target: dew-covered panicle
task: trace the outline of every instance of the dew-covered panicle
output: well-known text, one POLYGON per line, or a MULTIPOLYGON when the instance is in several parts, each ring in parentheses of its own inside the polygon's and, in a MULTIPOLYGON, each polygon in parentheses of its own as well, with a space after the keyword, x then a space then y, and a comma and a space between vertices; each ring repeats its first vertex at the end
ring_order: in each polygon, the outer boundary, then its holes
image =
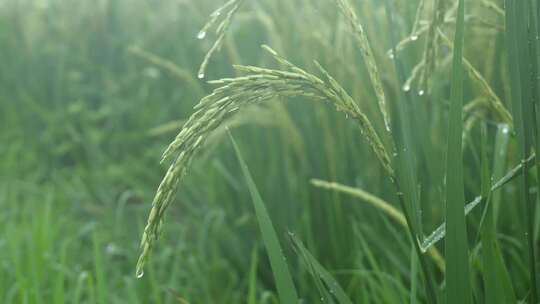
POLYGON ((198 78, 202 80, 205 76, 206 68, 213 54, 220 49, 224 41, 226 33, 235 14, 242 4, 244 0, 230 0, 222 6, 216 10, 210 15, 210 19, 199 32, 197 35, 197 39, 203 39, 206 37, 207 33, 212 27, 220 18, 223 14, 225 16, 218 25, 216 29, 216 33, 217 37, 214 43, 210 49, 206 54, 200 67, 198 73, 198 78))
POLYGON ((166 209, 174 199, 177 190, 188 170, 192 159, 197 155, 212 132, 241 109, 250 105, 281 98, 301 96, 314 101, 333 103, 337 110, 345 113, 347 117, 351 117, 358 123, 363 134, 376 154, 383 167, 390 176, 394 174, 390 163, 390 159, 386 150, 368 118, 342 87, 318 64, 319 68, 324 75, 324 80, 303 70, 281 57, 274 51, 267 46, 263 46, 278 62, 285 66, 287 70, 270 69, 251 66, 235 66, 235 69, 248 75, 232 78, 226 78, 209 82, 219 86, 213 92, 202 99, 195 107, 195 111, 184 125, 179 133, 167 148, 162 157, 162 161, 172 160, 168 170, 157 190, 142 238, 141 245, 142 252, 137 265, 137 274, 143 273, 143 268, 155 243, 159 237, 166 209))
POLYGON ((358 46, 361 50, 362 56, 367 66, 369 76, 376 95, 386 128, 390 131, 390 120, 386 103, 386 97, 384 92, 382 83, 374 56, 368 40, 363 28, 354 10, 347 0, 334 0, 342 13, 349 22, 354 34, 358 46))
POLYGON ((365 136, 380 162, 383 167, 389 176, 394 176, 394 172, 392 168, 389 156, 385 148, 367 116, 362 112, 356 103, 337 81, 317 62, 315 62, 317 66, 321 71, 325 77, 329 85, 327 94, 328 98, 332 100, 338 110, 345 112, 347 116, 349 116, 357 122, 363 135, 365 136))

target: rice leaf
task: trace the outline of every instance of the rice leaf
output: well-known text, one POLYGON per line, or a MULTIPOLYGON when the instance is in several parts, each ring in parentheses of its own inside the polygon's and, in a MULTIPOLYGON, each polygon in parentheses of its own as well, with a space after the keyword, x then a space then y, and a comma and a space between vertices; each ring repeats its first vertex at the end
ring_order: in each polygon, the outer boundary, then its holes
MULTIPOLYGON (((490 188, 490 182, 491 180, 489 172, 487 152, 487 137, 485 125, 483 125, 482 132, 482 143, 481 147, 482 155, 482 195, 485 199, 486 203, 486 211, 482 221, 481 232, 483 272, 483 276, 485 287, 484 299, 485 303, 516 303, 516 299, 510 279, 496 239, 496 230, 494 218, 493 205, 491 201, 490 188)), ((504 162, 504 155, 495 153, 494 168, 500 167, 499 163, 504 162)), ((498 128, 498 134, 504 135, 504 129, 498 128)))
MULTIPOLYGON (((506 12, 505 16, 506 18, 506 44, 510 77, 512 108, 516 123, 515 129, 519 156, 524 162, 524 171, 528 172, 529 167, 528 163, 524 161, 532 147, 532 132, 534 127, 532 124, 533 102, 531 98, 531 89, 529 80, 531 75, 531 69, 529 42, 529 9, 531 9, 529 1, 520 1, 508 0, 505 2, 506 12)), ((537 290, 536 267, 533 232, 534 210, 534 200, 529 192, 531 182, 528 174, 518 177, 519 201, 525 205, 523 217, 526 219, 526 227, 523 227, 527 252, 529 260, 529 273, 531 289, 530 296, 531 303, 537 303, 537 290)))
MULTIPOLYGON (((399 101, 392 104, 395 108, 394 113, 394 125, 392 134, 396 146, 396 150, 394 154, 394 161, 396 168, 396 179, 393 180, 397 190, 397 196, 407 222, 408 231, 420 263, 424 280, 427 298, 430 303, 437 303, 437 299, 434 285, 435 283, 426 259, 422 254, 418 242, 418 236, 422 234, 420 215, 420 209, 417 188, 416 172, 414 167, 415 161, 412 148, 413 148, 411 137, 411 112, 410 107, 412 104, 410 97, 411 96, 400 90, 399 101)), ((395 31, 396 26, 394 22, 390 2, 391 1, 385 0, 385 10, 390 30, 393 59, 396 75, 398 80, 398 84, 402 87, 406 80, 405 74, 403 66, 395 49, 397 42, 397 35, 395 31)))
POLYGON ((294 249, 306 265, 315 280, 321 294, 322 300, 327 303, 333 303, 332 298, 339 304, 351 304, 353 303, 339 284, 333 277, 315 258, 305 247, 298 237, 296 237, 294 233, 289 233, 294 249))
POLYGON ((465 206, 463 171, 462 135, 463 127, 462 111, 463 103, 463 69, 462 65, 463 57, 464 29, 464 0, 459 0, 458 13, 454 42, 452 72, 451 97, 447 153, 446 190, 446 214, 447 234, 445 247, 446 269, 446 303, 461 303, 465 304, 472 303, 469 270, 467 231, 465 217, 463 210, 465 206))
POLYGON ((257 278, 258 256, 258 254, 257 247, 255 246, 252 251, 250 267, 249 276, 249 283, 248 290, 247 303, 250 304, 256 304, 256 300, 257 278))
POLYGON ((296 289, 291 276, 276 233, 264 203, 252 178, 248 168, 241 154, 240 150, 231 134, 229 133, 233 145, 243 173, 250 192, 255 211, 265 246, 267 250, 279 297, 281 303, 298 303, 298 298, 296 289))

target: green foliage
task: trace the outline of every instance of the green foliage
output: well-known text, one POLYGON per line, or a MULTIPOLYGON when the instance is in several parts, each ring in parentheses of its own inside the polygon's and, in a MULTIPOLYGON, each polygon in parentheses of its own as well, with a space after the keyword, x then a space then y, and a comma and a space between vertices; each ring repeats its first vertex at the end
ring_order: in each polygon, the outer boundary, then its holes
POLYGON ((242 170, 248 186, 261 232, 270 261, 274 278, 281 303, 298 303, 298 295, 288 268, 285 257, 274 228, 263 201, 252 178, 248 168, 234 139, 231 134, 230 138, 232 142, 242 170))
POLYGON ((537 208, 540 166, 536 166, 540 127, 538 71, 540 25, 537 1, 497 0, 466 1, 430 0, 401 1, 355 0, 163 0, 159 1, 131 0, 70 1, 60 0, 0 0, 0 32, 2 65, 0 76, 0 303, 272 303, 465 303, 535 302, 539 216, 537 208), (248 168, 236 165, 239 158, 225 135, 234 128, 237 149, 248 168), (295 231, 292 242, 283 242, 285 231, 295 231), (162 165, 158 158, 168 143, 162 165), (144 230, 142 249, 136 247, 144 230), (138 272, 133 269, 140 253, 138 272), (461 82, 451 74, 461 72, 461 82))
POLYGON ((468 257, 468 239, 464 211, 465 203, 463 173, 463 160, 462 145, 463 121, 462 117, 463 99, 463 71, 462 64, 464 37, 464 15, 465 9, 463 0, 459 0, 453 54, 449 123, 446 177, 446 240, 445 245, 446 271, 446 303, 471 303, 471 294, 468 257))

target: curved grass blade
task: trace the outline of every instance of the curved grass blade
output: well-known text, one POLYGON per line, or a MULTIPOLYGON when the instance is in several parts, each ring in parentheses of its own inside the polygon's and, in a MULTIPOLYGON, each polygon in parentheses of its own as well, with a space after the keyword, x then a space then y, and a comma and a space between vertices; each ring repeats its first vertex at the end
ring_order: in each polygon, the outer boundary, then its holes
POLYGON ((315 258, 305 247, 301 241, 293 233, 289 233, 293 246, 298 255, 300 256, 314 278, 321 294, 323 300, 327 303, 333 303, 332 299, 336 300, 338 304, 351 304, 353 303, 339 284, 333 277, 315 258))
POLYGON ((463 210, 465 206, 464 184, 463 177, 463 159, 462 144, 463 120, 462 116, 463 100, 463 66, 464 20, 464 0, 459 0, 457 21, 454 42, 450 109, 448 138, 446 180, 447 184, 446 209, 447 235, 445 247, 446 270, 446 303, 461 303, 466 304, 471 303, 472 297, 470 283, 467 232, 465 217, 463 210))
POLYGON ((229 132, 231 141, 233 145, 243 173, 250 192, 255 211, 265 246, 267 250, 278 293, 281 303, 298 303, 298 299, 297 292, 295 287, 286 262, 276 233, 270 218, 263 201, 253 180, 248 168, 234 139, 229 132))

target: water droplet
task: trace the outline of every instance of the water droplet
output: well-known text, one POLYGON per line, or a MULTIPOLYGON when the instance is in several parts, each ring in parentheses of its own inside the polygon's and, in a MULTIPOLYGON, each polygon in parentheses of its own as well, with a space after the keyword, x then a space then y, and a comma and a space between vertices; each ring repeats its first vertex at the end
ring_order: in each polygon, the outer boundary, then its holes
POLYGON ((411 41, 415 41, 418 40, 418 36, 416 35, 411 35, 410 37, 411 41))
POLYGON ((419 96, 423 96, 425 94, 424 90, 420 90, 418 93, 419 96))
POLYGON ((386 119, 384 122, 385 127, 388 132, 391 132, 391 128, 389 123, 386 119))
POLYGON ((200 79, 203 79, 205 76, 204 72, 200 72, 198 75, 199 80, 200 79))
POLYGON ((202 30, 197 34, 197 38, 200 39, 204 39, 206 36, 206 32, 203 30, 202 30))
POLYGON ((221 15, 221 11, 219 10, 218 10, 214 11, 214 12, 210 14, 210 17, 217 17, 221 15))
POLYGON ((409 92, 411 88, 409 84, 404 84, 402 89, 404 90, 402 91, 409 92))
POLYGON ((143 70, 144 75, 150 78, 155 79, 159 78, 160 76, 160 71, 157 69, 153 67, 148 67, 143 70))
POLYGON ((137 280, 138 279, 139 279, 143 277, 144 275, 144 271, 142 269, 138 269, 136 273, 137 280))
POLYGON ((509 132, 509 128, 506 126, 504 126, 502 130, 503 135, 504 134, 507 134, 509 132))
POLYGON ((392 50, 388 52, 388 57, 391 59, 395 58, 394 57, 394 53, 392 50))

